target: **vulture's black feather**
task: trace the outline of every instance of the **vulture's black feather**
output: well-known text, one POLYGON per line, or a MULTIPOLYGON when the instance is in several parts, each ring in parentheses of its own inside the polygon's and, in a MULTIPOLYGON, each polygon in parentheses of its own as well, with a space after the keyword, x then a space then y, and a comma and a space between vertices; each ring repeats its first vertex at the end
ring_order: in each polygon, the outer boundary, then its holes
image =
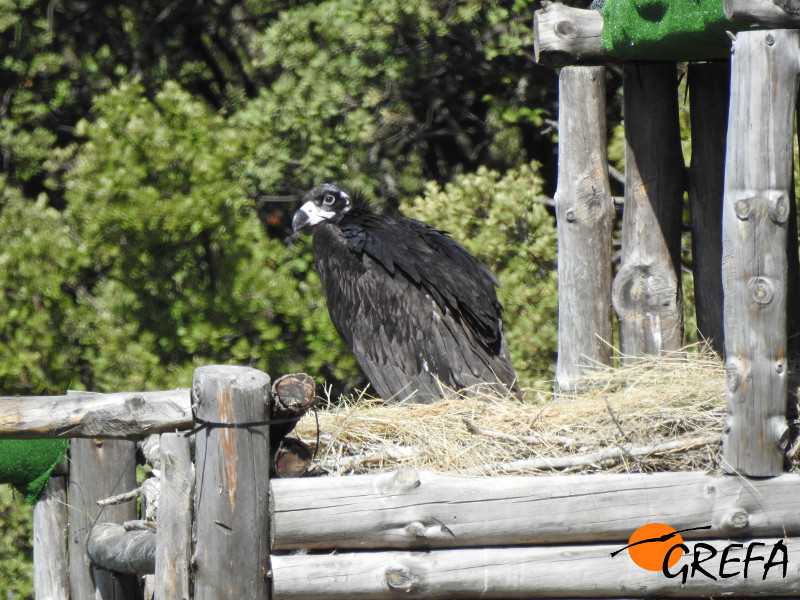
POLYGON ((336 185, 322 184, 312 189, 304 198, 304 204, 294 215, 293 228, 298 233, 309 227, 313 233, 313 253, 331 318, 337 330, 351 349, 358 363, 379 396, 388 400, 419 402, 431 402, 441 398, 448 389, 482 389, 500 383, 500 391, 519 393, 501 328, 502 308, 496 297, 497 280, 490 270, 444 232, 412 219, 386 216, 374 213, 360 195, 352 196, 336 185))

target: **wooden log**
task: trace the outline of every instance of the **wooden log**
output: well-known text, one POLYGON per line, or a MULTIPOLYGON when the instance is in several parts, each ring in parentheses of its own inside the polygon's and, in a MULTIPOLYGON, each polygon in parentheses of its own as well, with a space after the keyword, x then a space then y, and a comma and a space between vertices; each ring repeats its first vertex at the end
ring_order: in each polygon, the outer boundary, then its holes
POLYGON ((196 529, 195 574, 195 599, 241 598, 256 599, 267 598, 270 590, 268 575, 270 570, 268 545, 269 531, 268 491, 269 479, 269 429, 267 425, 247 426, 248 423, 265 423, 269 416, 268 396, 270 388, 269 376, 252 368, 225 366, 209 366, 196 369, 193 384, 194 407, 198 422, 237 424, 236 428, 226 428, 212 425, 195 435, 196 453, 195 515, 196 529))
POLYGON ((792 28, 800 26, 800 1, 796 0, 723 0, 723 5, 726 16, 731 19, 753 22, 762 27, 783 28, 792 28))
POLYGON ((69 584, 67 544, 68 525, 67 502, 67 476, 61 475, 52 477, 34 506, 33 515, 33 584, 36 597, 54 600, 69 600, 69 584))
POLYGON ((729 96, 730 64, 727 60, 704 63, 690 63, 688 70, 692 147, 691 164, 689 170, 689 198, 691 219, 693 272, 696 319, 699 337, 705 340, 721 357, 723 353, 722 280, 721 270, 722 238, 721 227, 726 133, 729 96))
POLYGON ((680 142, 677 99, 677 71, 674 63, 625 63, 623 93, 624 97, 626 182, 622 232, 621 265, 612 287, 612 302, 619 321, 619 339, 623 363, 629 363, 644 355, 658 356, 682 347, 682 297, 680 277, 680 245, 683 191, 685 187, 685 171, 680 142))
POLYGON ((725 468, 755 477, 782 473, 788 437, 786 417, 787 385, 786 347, 787 273, 786 247, 792 167, 792 138, 793 116, 797 95, 797 77, 800 70, 800 31, 795 30, 741 31, 734 43, 723 208, 723 268, 727 417, 723 446, 725 468))
POLYGON ((563 546, 437 550, 426 552, 370 552, 273 556, 274 600, 349 600, 353 598, 393 599, 403 595, 417 599, 504 598, 552 598, 561 597, 618 598, 636 593, 637 597, 747 597, 761 595, 797 597, 800 592, 800 573, 791 557, 800 553, 800 538, 752 540, 733 544, 728 540, 707 540, 701 546, 687 545, 690 554, 669 570, 676 578, 666 577, 661 570, 649 571, 635 565, 626 550, 612 558, 611 554, 625 545, 563 546), (769 566, 771 553, 779 541, 783 549, 776 552, 775 562, 787 555, 787 570, 781 563, 769 566), (713 579, 692 568, 695 551, 700 565, 713 579), (743 567, 751 542, 755 542, 751 554, 747 577, 743 567), (684 566, 687 574, 685 583, 680 573, 684 566))
POLYGON ((295 428, 298 419, 310 409, 316 401, 314 380, 308 375, 303 373, 285 375, 276 379, 272 386, 271 395, 272 400, 270 418, 274 420, 288 420, 287 422, 277 423, 270 426, 270 440, 273 449, 277 450, 282 439, 295 428))
POLYGON ((274 469, 274 474, 278 477, 284 478, 299 477, 303 475, 308 471, 313 459, 313 454, 308 445, 300 440, 290 437, 286 437, 282 439, 273 459, 274 469))
POLYGON ((127 577, 112 576, 108 571, 90 566, 86 551, 87 539, 94 524, 99 519, 105 522, 123 523, 136 518, 136 504, 132 502, 102 507, 97 506, 97 501, 136 488, 135 466, 135 443, 123 440, 79 439, 70 443, 70 469, 68 493, 69 530, 69 560, 70 592, 72 598, 121 598, 132 597, 136 582, 127 577))
POLYGON ((800 517, 797 512, 798 475, 785 475, 765 481, 696 473, 680 473, 460 478, 405 468, 393 473, 335 478, 276 479, 271 482, 272 538, 273 551, 309 549, 441 548, 616 541, 625 541, 640 525, 658 520, 678 529, 711 525, 711 529, 684 534, 688 537, 727 537, 800 535, 800 517))
POLYGON ((600 11, 578 9, 556 2, 542 1, 542 9, 534 12, 533 30, 534 38, 534 57, 537 62, 556 67, 587 61, 601 61, 607 58, 601 44, 603 21, 600 11))
POLYGON ((555 391, 574 391, 579 388, 581 375, 587 365, 611 365, 612 321, 611 297, 612 265, 612 234, 615 212, 610 189, 606 151, 605 102, 605 67, 564 67, 559 73, 559 153, 557 189, 554 197, 558 227, 558 284, 559 290, 558 355, 555 378, 555 391))
POLYGON ((122 525, 111 523, 98 523, 93 527, 87 542, 87 554, 94 565, 116 573, 124 573, 140 575, 154 573, 155 569, 156 536, 154 532, 144 529, 128 530, 122 525))
POLYGON ((78 392, 57 396, 0 397, 0 438, 30 439, 35 438, 125 438, 132 439, 167 430, 192 428, 193 422, 189 389, 180 389, 169 391, 145 392, 131 392, 104 394, 85 392, 78 392))
POLYGON ((156 597, 162 600, 187 600, 190 596, 191 566, 191 548, 193 495, 195 479, 194 466, 191 459, 190 439, 181 434, 163 433, 160 440, 162 473, 161 474, 161 490, 157 518, 158 528, 155 570, 155 581, 156 597))

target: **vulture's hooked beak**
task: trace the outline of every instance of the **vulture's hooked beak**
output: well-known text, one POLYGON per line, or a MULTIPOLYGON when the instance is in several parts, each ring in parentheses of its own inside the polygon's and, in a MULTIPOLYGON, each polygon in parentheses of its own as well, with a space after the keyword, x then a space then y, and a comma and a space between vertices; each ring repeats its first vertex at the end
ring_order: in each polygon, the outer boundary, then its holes
POLYGON ((336 214, 332 211, 327 211, 320 208, 312 201, 309 201, 304 204, 294 214, 292 220, 292 227, 295 233, 299 233, 303 230, 319 223, 330 219, 336 214))

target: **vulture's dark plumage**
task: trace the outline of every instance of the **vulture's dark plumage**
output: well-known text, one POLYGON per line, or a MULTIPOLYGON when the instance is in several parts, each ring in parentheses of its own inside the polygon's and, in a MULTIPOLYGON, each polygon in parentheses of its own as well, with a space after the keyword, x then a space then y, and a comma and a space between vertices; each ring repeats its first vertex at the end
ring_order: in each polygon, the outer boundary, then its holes
POLYGON ((294 215, 292 224, 295 232, 312 231, 315 262, 333 324, 349 346, 357 361, 378 395, 387 400, 430 403, 442 397, 448 389, 486 390, 483 384, 519 394, 501 327, 502 308, 496 297, 497 280, 490 270, 448 235, 417 220, 380 215, 372 211, 362 196, 349 194, 336 185, 322 183, 307 193, 302 206, 294 215))

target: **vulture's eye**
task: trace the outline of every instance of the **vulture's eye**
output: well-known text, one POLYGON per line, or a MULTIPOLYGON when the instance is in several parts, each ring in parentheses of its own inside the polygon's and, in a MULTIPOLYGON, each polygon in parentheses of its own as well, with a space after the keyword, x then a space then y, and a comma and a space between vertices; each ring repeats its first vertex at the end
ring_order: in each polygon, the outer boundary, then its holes
POLYGON ((323 201, 323 205, 326 206, 331 206, 333 205, 335 201, 335 197, 329 194, 324 196, 323 201))

